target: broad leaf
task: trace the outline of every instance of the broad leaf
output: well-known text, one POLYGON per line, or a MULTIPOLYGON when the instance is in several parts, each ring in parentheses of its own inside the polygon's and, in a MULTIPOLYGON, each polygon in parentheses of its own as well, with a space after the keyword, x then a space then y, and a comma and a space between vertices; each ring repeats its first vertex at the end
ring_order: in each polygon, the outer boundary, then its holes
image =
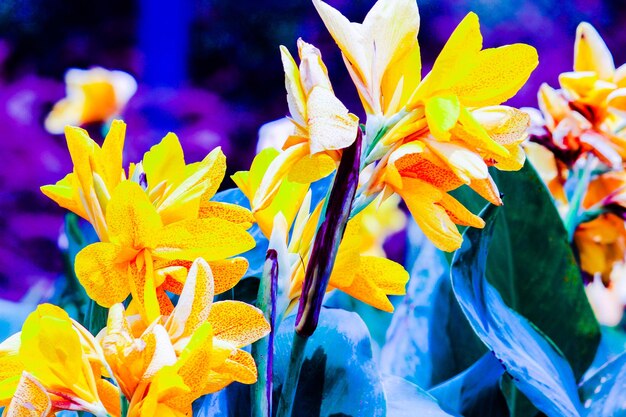
MULTIPOLYGON (((537 408, 549 416, 580 416, 582 407, 579 400, 574 375, 569 364, 546 338, 527 320, 506 305, 497 290, 486 281, 485 274, 487 265, 487 257, 494 229, 497 207, 489 205, 482 213, 487 224, 484 230, 468 229, 464 236, 464 242, 453 258, 451 273, 453 289, 461 307, 477 335, 502 363, 513 380, 516 387, 526 395, 537 408)), ((494 239, 494 247, 498 248, 502 243, 494 239)))
POLYGON ((391 375, 384 375, 383 382, 387 404, 387 417, 412 417, 418 415, 422 417, 447 417, 457 415, 448 413, 442 409, 436 398, 431 395, 418 386, 407 381, 399 377, 391 375))
POLYGON ((436 249, 412 220, 408 227, 407 259, 405 264, 411 276, 407 289, 407 293, 397 306, 390 324, 380 358, 381 371, 401 377, 422 387, 427 388, 452 378, 476 361, 486 350, 483 344, 474 334, 452 294, 449 277, 449 266, 443 253, 436 249))
POLYGON ((626 416, 626 402, 625 398, 626 388, 626 353, 623 353, 606 364, 602 367, 593 375, 585 380, 581 385, 580 390, 584 400, 584 406, 588 411, 587 417, 620 416, 626 416))
POLYGON ((500 381, 505 369, 492 352, 488 352, 467 370, 446 382, 431 389, 429 393, 436 397, 440 403, 445 405, 445 409, 459 413, 466 417, 505 417, 510 414, 506 400, 500 388, 500 381))
MULTIPOLYGON (((378 369, 372 359, 372 348, 366 326, 357 314, 337 309, 322 308, 317 329, 307 342, 303 366, 299 381, 292 414, 299 417, 358 416, 385 416, 385 399, 378 369)), ((276 336, 275 343, 274 374, 274 398, 276 403, 287 369, 294 330, 294 316, 290 316, 283 321, 276 336)))
MULTIPOLYGON (((503 196, 504 205, 494 227, 494 241, 498 243, 490 250, 486 268, 488 280, 500 293, 507 305, 528 319, 550 337, 564 354, 573 368, 576 379, 580 378, 592 362, 600 339, 599 327, 585 295, 579 269, 569 244, 566 232, 548 191, 529 162, 519 172, 504 172, 490 170, 503 196)), ((465 186, 454 193, 471 211, 479 212, 487 202, 465 186)))

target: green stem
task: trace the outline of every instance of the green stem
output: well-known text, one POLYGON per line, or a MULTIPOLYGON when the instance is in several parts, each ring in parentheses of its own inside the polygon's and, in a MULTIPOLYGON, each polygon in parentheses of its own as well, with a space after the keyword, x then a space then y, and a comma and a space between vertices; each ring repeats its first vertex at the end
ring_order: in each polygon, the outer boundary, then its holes
POLYGON ((569 207, 564 222, 568 235, 568 240, 572 243, 575 230, 581 221, 583 212, 582 205, 591 177, 592 170, 594 163, 594 158, 590 154, 587 159, 583 168, 577 171, 577 175, 575 188, 569 202, 569 207))
POLYGON ((292 344, 289 364, 286 377, 282 387, 277 412, 276 417, 291 417, 292 415, 293 405, 304 357, 305 349, 308 339, 308 337, 300 336, 298 333, 294 332, 293 342, 292 344))
POLYGON ((106 326, 108 314, 108 309, 99 305, 94 300, 90 299, 89 300, 87 305, 87 309, 84 322, 88 330, 91 334, 96 335, 106 326))
POLYGON ((278 256, 277 251, 270 248, 267 252, 266 259, 260 284, 257 299, 257 307, 262 311, 265 318, 270 324, 270 334, 255 342, 252 346, 252 355, 257 365, 258 373, 259 377, 257 383, 252 385, 252 417, 272 417, 272 395, 273 357, 274 335, 277 327, 276 318, 276 304, 278 272, 278 256))

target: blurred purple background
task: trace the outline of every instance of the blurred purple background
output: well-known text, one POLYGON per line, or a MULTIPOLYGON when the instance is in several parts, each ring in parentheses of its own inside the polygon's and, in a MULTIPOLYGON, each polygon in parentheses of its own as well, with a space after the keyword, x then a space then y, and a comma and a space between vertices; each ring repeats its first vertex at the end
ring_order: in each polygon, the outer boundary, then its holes
MULTIPOLYGON (((338 96, 358 115, 360 106, 337 49, 309 1, 187 0, 178 2, 109 0, 3 0, 0 4, 0 261, 0 299, 19 300, 37 281, 51 282, 63 273, 64 263, 57 243, 65 212, 39 194, 39 187, 62 178, 71 168, 63 136, 49 135, 43 128, 43 121, 53 103, 64 97, 63 75, 69 67, 87 68, 96 66, 127 71, 136 77, 140 88, 122 114, 128 125, 126 163, 134 160, 169 131, 178 133, 190 162, 201 159, 211 148, 221 145, 227 154, 230 173, 248 166, 254 154, 257 130, 264 123, 284 116, 287 110, 278 45, 285 44, 293 53, 299 36, 321 48, 338 96)), ((474 11, 480 16, 486 47, 518 42, 530 43, 539 50, 540 65, 522 91, 510 103, 517 106, 535 106, 537 89, 543 81, 556 86, 557 74, 571 69, 575 28, 580 21, 587 20, 597 28, 613 53, 617 66, 626 60, 626 9, 621 1, 578 0, 460 1, 423 0, 418 2, 422 22, 419 36, 425 69, 429 68, 450 33, 467 12, 474 11)), ((329 1, 351 19, 360 21, 374 1, 329 1)), ((87 126, 95 138, 101 137, 102 125, 87 126)), ((223 187, 233 186, 228 178, 223 187)))

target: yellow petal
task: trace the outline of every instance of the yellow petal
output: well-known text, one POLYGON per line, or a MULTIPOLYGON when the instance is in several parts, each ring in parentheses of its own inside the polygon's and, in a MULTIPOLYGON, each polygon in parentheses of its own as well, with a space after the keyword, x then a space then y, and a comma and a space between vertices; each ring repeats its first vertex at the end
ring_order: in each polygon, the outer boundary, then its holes
POLYGON ((29 315, 24 324, 21 336, 20 357, 24 359, 25 370, 36 376, 39 381, 50 390, 64 392, 89 403, 99 403, 92 369, 83 352, 78 334, 72 327, 72 323, 67 313, 58 307, 47 304, 39 305, 37 310, 29 315))
POLYGON ((114 385, 110 382, 101 378, 96 380, 96 383, 98 395, 102 403, 109 414, 113 417, 117 417, 121 415, 120 402, 120 396, 119 389, 114 385))
POLYGON ((162 314, 157 294, 157 286, 161 285, 155 281, 156 275, 154 272, 154 265, 151 252, 143 250, 134 261, 130 263, 129 272, 129 285, 133 300, 138 303, 140 307, 139 312, 146 323, 151 323, 158 318, 162 314))
POLYGON ((437 204, 443 198, 443 193, 436 188, 426 183, 416 179, 405 178, 403 188, 399 192, 416 222, 425 235, 431 240, 436 247, 442 250, 450 252, 459 248, 462 242, 462 238, 456 226, 443 207, 437 204))
POLYGON ((507 106, 492 106, 490 107, 485 107, 472 111, 472 115, 482 126, 488 133, 491 138, 499 144, 506 146, 508 145, 521 143, 526 137, 526 131, 530 124, 530 116, 526 112, 507 106))
POLYGON ((265 319, 262 312, 257 308, 245 303, 237 301, 223 301, 212 304, 208 321, 213 327, 214 336, 219 339, 229 342, 239 348, 250 344, 254 342, 268 334, 270 330, 269 324, 265 319))
POLYGON ((593 26, 586 22, 583 22, 578 25, 576 32, 576 39, 574 49, 574 71, 592 71, 597 73, 600 79, 612 81, 615 70, 613 58, 608 48, 603 40, 593 26))
POLYGON ((123 181, 114 190, 108 205, 106 218, 111 242, 115 243, 128 248, 140 249, 153 246, 155 234, 162 228, 161 219, 142 188, 137 183, 130 181, 123 181))
POLYGON ((247 259, 242 257, 237 257, 225 260, 218 260, 209 262, 215 280, 214 287, 215 294, 220 294, 234 287, 247 271, 249 265, 247 259))
POLYGON ((201 203, 199 214, 199 218, 220 218, 242 226, 247 230, 254 222, 254 217, 251 212, 247 209, 238 205, 234 204, 219 202, 205 201, 201 203))
POLYGON ((420 48, 416 38, 412 43, 412 46, 407 46, 408 51, 395 62, 387 68, 382 84, 383 112, 385 116, 390 116, 400 111, 406 105, 418 86, 421 80, 421 61, 420 48))
POLYGON ((538 56, 535 48, 525 44, 514 44, 496 48, 484 49, 478 54, 476 66, 461 80, 452 86, 452 91, 459 96, 462 103, 467 106, 474 106, 497 105, 514 96, 525 83, 538 64, 538 56))
POLYGON ((203 257, 208 262, 228 258, 244 252, 255 246, 255 241, 241 226, 219 218, 208 218, 206 219, 194 219, 177 222, 165 227, 154 236, 156 248, 152 253, 157 257, 164 259, 175 259, 192 261, 199 257, 203 257))
POLYGON ((349 146, 355 141, 358 127, 358 117, 350 113, 340 100, 334 95, 332 91, 316 85, 307 98, 307 112, 310 141, 310 153, 315 154, 322 151, 343 149, 349 146))
POLYGON ((261 152, 266 154, 263 161, 259 161, 259 165, 267 160, 273 155, 276 155, 268 165, 264 174, 253 172, 251 167, 250 175, 255 178, 262 178, 257 188, 253 188, 255 181, 250 179, 250 188, 254 191, 254 195, 251 201, 251 205, 253 212, 259 211, 269 206, 279 189, 281 183, 296 162, 305 156, 309 154, 309 147, 307 142, 291 147, 280 153, 272 149, 261 152))
POLYGON ((20 333, 16 333, 8 338, 0 344, 0 381, 4 381, 11 377, 19 376, 24 368, 19 356, 20 339, 21 335, 20 333))
POLYGON ((474 215, 457 200, 453 197, 446 193, 443 193, 441 198, 438 204, 443 207, 450 218, 455 224, 479 228, 483 228, 485 224, 484 220, 478 216, 474 215))
POLYGON ((337 162, 331 157, 325 153, 315 154, 316 155, 305 156, 296 162, 289 173, 288 176, 289 181, 305 184, 310 184, 331 174, 337 168, 337 162))
POLYGON ((105 307, 109 307, 116 303, 124 301, 130 292, 128 281, 128 260, 125 261, 125 252, 120 246, 110 243, 99 242, 90 245, 81 250, 76 256, 75 265, 75 272, 81 284, 85 289, 88 295, 99 304, 105 307))
POLYGON ((361 256, 356 276, 350 285, 344 287, 333 285, 335 287, 357 299, 384 311, 393 312, 393 306, 389 301, 387 295, 400 295, 405 293, 405 287, 409 277, 408 272, 399 264, 384 258, 369 256, 361 256))
POLYGON ((366 83, 364 84, 369 84, 367 70, 370 63, 369 56, 364 47, 367 41, 367 39, 360 27, 354 24, 347 19, 338 11, 329 5, 319 0, 313 0, 313 3, 325 25, 344 55, 352 66, 358 77, 366 83))
POLYGON ((153 189, 163 182, 176 185, 182 180, 185 172, 185 163, 183 151, 177 136, 173 133, 168 133, 159 143, 151 147, 149 151, 145 153, 142 162, 143 167, 145 172, 149 190, 153 189))
POLYGON ((459 123, 452 130, 452 134, 455 139, 462 141, 470 147, 481 149, 493 155, 500 157, 509 157, 509 152, 504 146, 493 140, 487 131, 477 119, 473 116, 473 112, 468 111, 466 108, 462 108, 459 117, 459 123))
POLYGON ((361 228, 362 216, 357 216, 349 221, 347 225, 337 253, 336 260, 331 273, 330 284, 336 287, 346 287, 351 284, 359 268, 361 243, 362 243, 361 228))
POLYGON ((476 14, 472 12, 467 15, 459 24, 450 37, 435 62, 431 71, 419 86, 415 94, 414 101, 428 97, 437 91, 446 90, 452 86, 459 80, 463 79, 476 65, 478 53, 482 47, 482 37, 480 30, 478 18, 476 14))
POLYGON ((50 398, 42 384, 38 381, 28 372, 24 372, 17 387, 14 397, 3 415, 7 417, 47 417, 51 411, 52 404, 50 398))
POLYGON ((409 62, 412 67, 406 68, 407 79, 405 87, 416 87, 415 83, 408 79, 412 73, 419 77, 420 70, 419 51, 417 44, 417 35, 419 30, 420 20, 417 4, 414 0, 378 0, 367 14, 363 22, 362 28, 367 40, 367 45, 371 50, 371 57, 374 61, 368 64, 371 69, 370 86, 373 97, 378 96, 383 75, 388 75, 387 71, 397 66, 399 60, 407 56, 412 56, 408 61, 403 62, 404 66, 409 62))
POLYGON ((430 131, 438 140, 448 140, 450 137, 450 131, 456 124, 460 115, 460 103, 457 96, 438 96, 431 98, 426 101, 425 112, 426 117, 430 131))
POLYGON ((89 220, 88 214, 80 201, 78 194, 78 190, 79 186, 78 181, 74 173, 69 173, 55 184, 42 186, 40 189, 44 195, 56 202, 59 206, 73 212, 83 218, 89 220))
POLYGON ((461 145, 450 142, 441 142, 434 140, 427 140, 427 145, 461 180, 468 184, 474 179, 485 179, 488 175, 488 167, 480 156, 475 152, 461 145))
POLYGON ((106 184, 113 189, 122 179, 123 173, 122 162, 124 144, 126 129, 126 124, 120 120, 114 120, 111 124, 108 132, 103 142, 102 149, 103 175, 106 184))
POLYGON ((285 74, 285 84, 287 92, 287 100, 290 114, 294 121, 301 126, 306 126, 306 98, 300 82, 300 73, 297 65, 287 48, 281 45, 280 48, 282 62, 285 74))
POLYGON ((165 327, 173 341, 175 341, 186 336, 191 336, 196 329, 208 319, 214 292, 213 276, 210 267, 202 258, 198 258, 193 263, 190 269, 183 289, 176 307, 165 323, 165 327))
POLYGON ((172 189, 169 186, 165 193, 164 199, 160 200, 157 205, 157 209, 162 219, 164 224, 169 224, 180 220, 192 218, 197 218, 200 206, 202 201, 208 201, 215 193, 219 187, 224 176, 226 168, 225 157, 219 146, 206 156, 201 162, 185 166, 185 173, 182 181, 172 189))

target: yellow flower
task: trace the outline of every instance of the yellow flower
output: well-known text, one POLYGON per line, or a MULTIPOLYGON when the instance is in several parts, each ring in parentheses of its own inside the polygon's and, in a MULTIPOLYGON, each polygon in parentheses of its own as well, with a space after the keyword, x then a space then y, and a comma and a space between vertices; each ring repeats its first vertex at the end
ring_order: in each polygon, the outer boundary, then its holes
POLYGON ((264 210, 277 192, 281 182, 285 177, 294 182, 308 184, 326 176, 334 171, 341 154, 340 150, 350 146, 356 138, 358 126, 358 118, 349 112, 345 106, 335 97, 325 65, 317 48, 299 39, 298 46, 300 63, 298 67, 286 47, 281 47, 282 60, 286 78, 287 99, 294 128, 294 132, 287 140, 283 147, 283 151, 270 164, 251 201, 252 211, 264 210))
POLYGON ((129 416, 190 415, 191 403, 200 396, 217 391, 234 381, 249 384, 256 382, 257 375, 255 363, 250 355, 241 348, 265 336, 271 330, 261 311, 247 304, 236 301, 212 302, 215 287, 211 267, 202 259, 196 259, 191 267, 177 305, 169 315, 156 318, 153 322, 147 322, 139 317, 127 315, 122 304, 116 304, 110 310, 108 324, 99 336, 106 357, 123 392, 130 401, 129 416))
POLYGON ((62 134, 66 125, 82 125, 94 122, 105 122, 114 116, 120 113, 137 89, 137 83, 131 75, 121 71, 111 71, 97 67, 87 70, 71 69, 65 74, 66 92, 66 97, 55 104, 52 110, 45 120, 45 127, 51 134, 62 134))
POLYGON ((172 132, 145 154, 141 162, 131 165, 127 176, 122 165, 122 158, 126 125, 121 121, 116 120, 112 124, 101 148, 82 128, 66 127, 66 139, 74 167, 73 172, 55 184, 42 187, 42 192, 61 206, 88 220, 95 228, 101 241, 109 241, 106 219, 107 206, 112 194, 119 183, 127 178, 141 185, 159 214, 163 223, 168 224, 180 220, 202 217, 219 217, 242 224, 251 224, 252 216, 247 210, 228 204, 209 201, 217 190, 226 171, 225 157, 220 148, 213 149, 201 162, 185 164, 183 150, 177 137, 172 132))
POLYGON ((165 291, 180 292, 180 284, 184 282, 188 265, 198 257, 203 257, 220 271, 218 293, 233 287, 248 267, 244 258, 227 259, 254 247, 254 241, 241 225, 218 217, 194 218, 165 225, 149 198, 139 184, 127 180, 120 183, 113 192, 107 206, 106 221, 108 225, 109 241, 94 243, 81 250, 76 257, 75 266, 76 275, 90 297, 105 308, 124 301, 130 293, 146 319, 151 321, 162 314, 166 314, 173 308, 165 291))
POLYGON ((490 164, 502 170, 519 170, 526 158, 520 144, 525 138, 529 117, 517 109, 499 105, 519 90, 538 63, 535 49, 527 45, 519 44, 483 50, 478 18, 471 12, 456 28, 434 64, 432 71, 421 81, 418 36, 419 17, 415 1, 378 0, 361 24, 351 23, 337 11, 319 0, 314 3, 341 51, 367 111, 376 117, 368 118, 365 165, 380 160, 367 186, 366 194, 395 191, 402 196, 420 226, 438 248, 449 251, 457 249, 462 240, 454 223, 482 227, 483 222, 446 193, 466 183, 493 204, 501 204, 497 188, 487 171, 490 164))
POLYGON ((45 412, 63 410, 82 410, 100 417, 105 417, 109 415, 120 415, 119 390, 102 376, 106 376, 104 356, 101 348, 87 330, 74 321, 61 309, 53 305, 42 304, 26 319, 22 331, 0 344, 0 406, 8 406, 7 415, 30 415, 25 410, 34 409, 41 413, 33 415, 49 415, 45 412))

